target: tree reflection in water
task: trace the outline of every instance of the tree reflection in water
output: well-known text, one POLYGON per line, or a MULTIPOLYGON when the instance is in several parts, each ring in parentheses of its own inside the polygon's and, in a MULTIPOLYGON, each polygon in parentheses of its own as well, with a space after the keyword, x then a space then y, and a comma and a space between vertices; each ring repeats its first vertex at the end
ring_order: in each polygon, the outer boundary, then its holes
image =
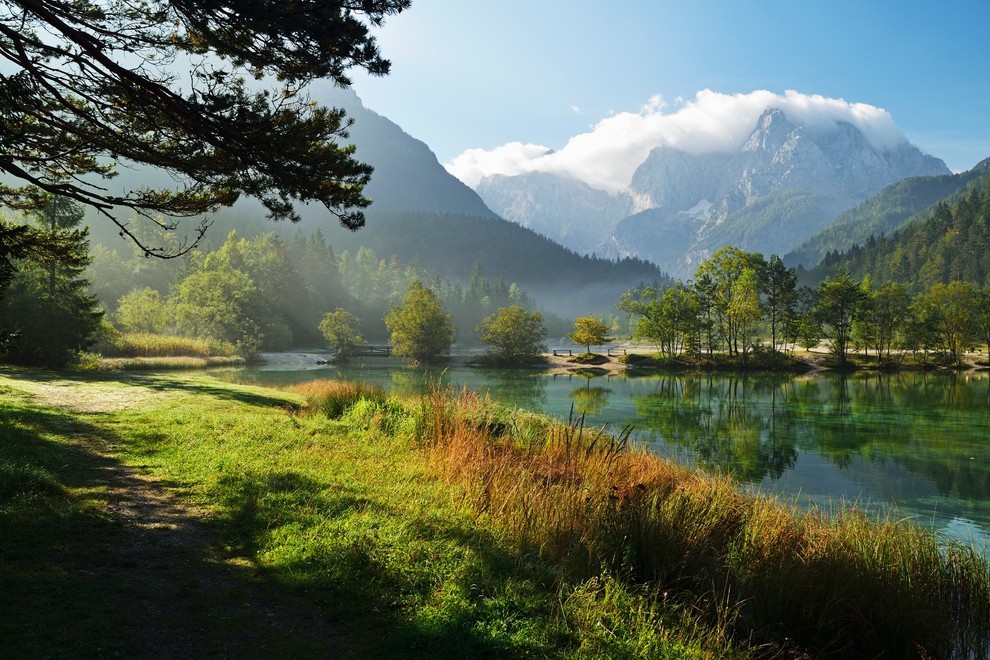
POLYGON ((794 465, 797 456, 795 420, 794 413, 778 402, 786 396, 787 377, 742 375, 683 374, 659 378, 654 392, 634 397, 640 421, 656 440, 687 449, 701 465, 711 470, 731 472, 739 481, 759 482, 768 476, 774 481, 794 465))

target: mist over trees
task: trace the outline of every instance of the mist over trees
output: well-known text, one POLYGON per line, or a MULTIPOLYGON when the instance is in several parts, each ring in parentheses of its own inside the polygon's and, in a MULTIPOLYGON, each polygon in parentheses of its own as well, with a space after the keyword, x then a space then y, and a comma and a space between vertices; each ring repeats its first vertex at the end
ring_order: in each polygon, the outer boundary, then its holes
MULTIPOLYGON (((397 257, 381 258, 368 248, 337 253, 319 229, 308 235, 299 231, 288 241, 271 232, 247 238, 233 231, 215 250, 201 250, 176 260, 146 259, 136 247, 126 259, 117 252, 97 245, 89 272, 91 280, 105 283, 92 289, 121 330, 208 338, 229 346, 232 351, 249 357, 263 351, 328 344, 336 348, 342 337, 338 332, 331 339, 321 325, 327 314, 346 313, 356 335, 372 343, 387 344, 391 333, 383 321, 391 309, 401 304, 414 281, 429 288, 449 313, 462 341, 477 342, 476 327, 501 308, 518 306, 526 310, 535 310, 535 302, 518 284, 488 276, 477 262, 467 281, 450 280, 425 271, 417 262, 403 262, 397 257)), ((543 318, 562 335, 565 322, 551 315, 543 318)))

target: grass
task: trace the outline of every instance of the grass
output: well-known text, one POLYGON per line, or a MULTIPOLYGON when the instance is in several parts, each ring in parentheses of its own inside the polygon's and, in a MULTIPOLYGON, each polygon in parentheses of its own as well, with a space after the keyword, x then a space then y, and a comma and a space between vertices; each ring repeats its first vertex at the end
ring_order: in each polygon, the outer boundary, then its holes
POLYGON ((641 449, 624 447, 624 439, 574 425, 496 435, 475 421, 486 404, 466 394, 454 405, 449 392, 433 393, 432 440, 432 462, 443 468, 451 484, 468 491, 475 510, 498 521, 521 553, 535 553, 559 565, 571 581, 584 581, 601 571, 703 614, 718 641, 729 630, 736 641, 751 640, 784 654, 784 641, 814 652, 871 657, 885 653, 904 658, 923 652, 935 657, 984 657, 990 650, 990 573, 986 561, 965 545, 941 546, 931 532, 891 521, 875 523, 853 509, 833 518, 791 510, 772 499, 743 496, 730 481, 692 473, 641 449))
POLYGON ((243 365, 245 361, 233 346, 205 339, 143 333, 117 333, 103 341, 97 346, 98 354, 84 354, 79 361, 78 368, 93 371, 150 371, 198 369, 213 367, 243 365))
POLYGON ((0 635, 9 656, 202 655, 288 657, 769 657, 801 654, 975 657, 986 655, 990 617, 987 564, 962 547, 939 548, 931 534, 891 522, 878 525, 851 511, 834 520, 795 512, 769 499, 744 497, 727 480, 706 478, 629 445, 625 437, 505 409, 473 392, 436 389, 429 398, 397 400, 374 388, 323 382, 286 392, 223 384, 204 374, 122 374, 58 375, 0 369, 0 635))
POLYGON ((213 367, 238 366, 246 364, 244 358, 224 356, 192 357, 163 357, 97 358, 91 362, 83 363, 82 367, 100 371, 152 371, 194 369, 203 369, 213 367))
POLYGON ((144 333, 124 333, 114 337, 101 348, 101 353, 107 358, 148 358, 171 357, 193 357, 206 358, 217 353, 218 346, 212 346, 208 340, 185 337, 144 333))

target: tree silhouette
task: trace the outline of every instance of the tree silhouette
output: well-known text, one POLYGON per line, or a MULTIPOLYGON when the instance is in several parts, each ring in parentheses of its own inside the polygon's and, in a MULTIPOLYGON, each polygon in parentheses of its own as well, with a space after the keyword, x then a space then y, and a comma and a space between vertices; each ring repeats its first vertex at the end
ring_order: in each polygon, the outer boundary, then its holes
POLYGON ((266 0, 1 0, 0 5, 0 52, 4 72, 0 77, 0 171, 25 185, 0 185, 0 205, 26 210, 43 208, 49 193, 64 196, 93 207, 150 254, 175 257, 176 251, 144 245, 117 212, 136 212, 167 228, 175 224, 158 216, 190 217, 231 205, 243 194, 258 198, 273 219, 297 220, 294 202, 322 202, 347 228, 361 227, 367 199, 361 194, 372 168, 353 159, 354 147, 343 143, 349 124, 342 110, 313 105, 304 92, 310 83, 324 78, 341 87, 351 84, 345 72, 355 66, 377 76, 387 74, 390 62, 382 58, 370 29, 409 6, 409 0, 303 0, 287 3, 266 0), (103 180, 113 176, 116 163, 148 164, 162 169, 178 183, 178 189, 112 190, 103 180))

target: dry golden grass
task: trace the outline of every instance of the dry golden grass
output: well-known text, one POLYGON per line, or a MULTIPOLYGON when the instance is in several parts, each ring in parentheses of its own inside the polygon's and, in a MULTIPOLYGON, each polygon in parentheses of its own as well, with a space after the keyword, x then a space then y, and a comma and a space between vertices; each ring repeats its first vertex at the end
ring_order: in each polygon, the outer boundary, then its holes
POLYGON ((116 338, 108 345, 101 348, 105 357, 118 358, 188 357, 206 358, 217 351, 211 351, 210 343, 206 340, 175 336, 143 333, 125 333, 116 338))
POLYGON ((505 529, 522 552, 535 552, 564 566, 574 580, 588 580, 604 571, 661 594, 675 593, 718 626, 733 625, 739 638, 763 643, 787 638, 799 648, 838 654, 951 657, 985 657, 990 651, 990 570, 986 559, 967 546, 942 546, 931 532, 893 521, 873 521, 854 509, 833 517, 798 511, 769 498, 743 495, 729 479, 701 475, 627 443, 626 433, 615 436, 576 423, 527 425, 502 412, 480 395, 436 387, 423 404, 421 437, 433 462, 450 482, 467 493, 473 507, 505 529))
POLYGON ((287 390, 303 395, 305 401, 304 410, 321 413, 332 419, 338 418, 348 409, 361 400, 369 400, 379 402, 384 402, 387 396, 384 390, 380 387, 358 382, 349 382, 318 380, 289 387, 287 390))
POLYGON ((145 371, 191 369, 200 369, 212 367, 237 366, 245 364, 245 359, 238 357, 212 356, 214 357, 142 357, 120 358, 99 358, 91 368, 100 371, 145 371))

